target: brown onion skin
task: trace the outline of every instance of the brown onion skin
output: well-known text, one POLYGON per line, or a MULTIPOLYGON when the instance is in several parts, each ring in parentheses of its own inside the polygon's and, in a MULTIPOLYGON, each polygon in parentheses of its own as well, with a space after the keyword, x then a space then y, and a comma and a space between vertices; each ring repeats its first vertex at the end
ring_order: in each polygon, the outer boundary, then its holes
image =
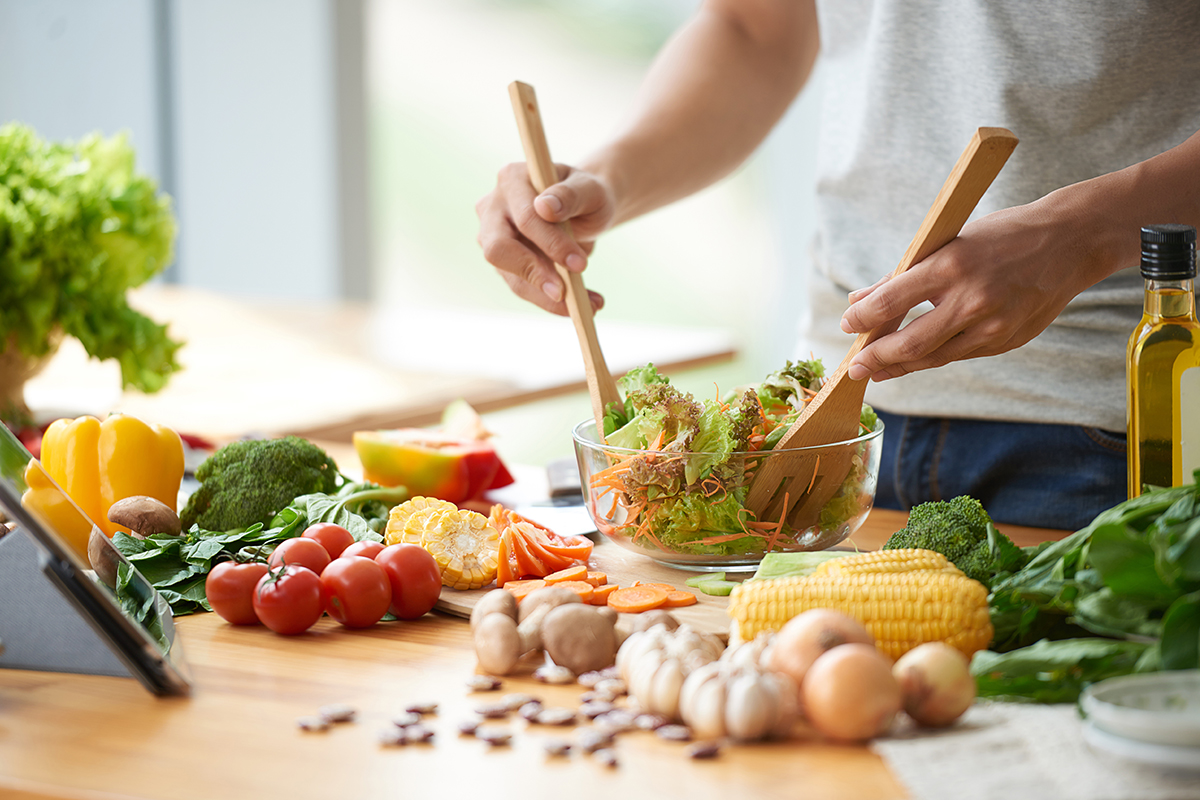
POLYGON ((768 654, 766 666, 770 670, 787 674, 798 684, 803 684, 806 674, 818 657, 837 646, 852 643, 874 645, 874 638, 859 621, 839 611, 828 609, 811 609, 800 614, 787 622, 775 636, 768 654))
POLYGON ((825 738, 839 742, 862 742, 886 732, 902 708, 903 698, 899 685, 893 676, 891 661, 873 646, 861 643, 852 643, 835 647, 816 659, 805 678, 802 688, 804 710, 810 722, 825 738))
POLYGON ((969 662, 961 652, 942 642, 925 643, 903 655, 892 668, 904 696, 904 711, 919 724, 929 727, 943 727, 951 725, 970 707, 976 697, 976 682, 969 670, 969 662))

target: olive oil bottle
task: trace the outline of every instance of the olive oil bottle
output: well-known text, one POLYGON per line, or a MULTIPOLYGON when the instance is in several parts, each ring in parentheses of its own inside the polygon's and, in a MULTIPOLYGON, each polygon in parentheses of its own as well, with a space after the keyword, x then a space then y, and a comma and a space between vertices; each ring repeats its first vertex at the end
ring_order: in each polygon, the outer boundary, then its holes
POLYGON ((1152 225, 1141 229, 1141 272, 1145 280, 1144 315, 1130 338, 1127 351, 1128 407, 1128 496, 1139 496, 1146 486, 1176 486, 1191 483, 1193 470, 1200 469, 1200 332, 1194 295, 1196 230, 1187 225, 1152 225))

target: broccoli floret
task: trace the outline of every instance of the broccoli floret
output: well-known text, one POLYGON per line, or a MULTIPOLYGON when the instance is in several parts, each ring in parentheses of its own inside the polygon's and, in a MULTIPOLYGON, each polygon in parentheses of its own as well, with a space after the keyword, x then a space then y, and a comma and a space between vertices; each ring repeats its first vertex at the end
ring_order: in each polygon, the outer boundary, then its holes
POLYGON ((334 493, 344 480, 332 458, 320 448, 300 437, 290 436, 279 439, 239 441, 222 447, 197 468, 196 477, 201 483, 199 489, 191 495, 179 516, 185 530, 196 524, 206 530, 222 531, 247 527, 256 523, 267 523, 298 496, 316 493, 334 493))
POLYGON ((941 552, 967 576, 989 586, 999 573, 1019 569, 1025 556, 1015 544, 996 529, 981 503, 972 497, 964 495, 948 501, 936 501, 919 504, 911 510, 906 527, 894 533, 884 545, 884 549, 920 548, 941 552))

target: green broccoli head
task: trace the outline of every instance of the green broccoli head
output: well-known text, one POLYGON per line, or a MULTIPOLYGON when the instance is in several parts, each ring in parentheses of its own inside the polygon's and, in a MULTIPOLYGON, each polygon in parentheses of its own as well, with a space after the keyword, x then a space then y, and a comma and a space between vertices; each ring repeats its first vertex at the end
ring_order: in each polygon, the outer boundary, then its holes
POLYGON ((917 505, 911 510, 907 526, 891 536, 883 549, 917 548, 933 550, 943 554, 967 576, 989 587, 998 572, 1020 568, 1013 563, 1023 558, 1020 549, 994 527, 990 518, 979 501, 969 496, 963 495, 948 501, 935 501, 917 505))
POLYGON ((190 496, 180 515, 185 530, 195 524, 206 530, 225 531, 260 523, 267 524, 276 514, 300 495, 335 492, 343 479, 333 459, 322 449, 300 437, 291 436, 279 439, 253 440, 234 442, 220 449, 202 463, 196 471, 196 477, 201 483, 200 488, 190 496))

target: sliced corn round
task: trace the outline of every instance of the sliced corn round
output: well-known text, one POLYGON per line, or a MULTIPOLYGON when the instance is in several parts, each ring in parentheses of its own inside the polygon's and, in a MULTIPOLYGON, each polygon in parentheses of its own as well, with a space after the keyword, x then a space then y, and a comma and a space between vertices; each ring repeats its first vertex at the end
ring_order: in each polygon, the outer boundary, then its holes
POLYGON ((422 544, 421 537, 419 532, 412 538, 405 538, 406 524, 413 516, 433 511, 457 510, 457 506, 452 503, 440 499, 421 496, 416 496, 392 508, 385 531, 385 540, 388 545, 403 543, 422 544))
POLYGON ((443 585, 458 589, 478 589, 494 581, 497 574, 499 535, 483 515, 472 511, 453 508, 453 510, 431 510, 412 515, 405 525, 404 537, 407 542, 421 536, 421 546, 434 557, 442 573, 443 585))

